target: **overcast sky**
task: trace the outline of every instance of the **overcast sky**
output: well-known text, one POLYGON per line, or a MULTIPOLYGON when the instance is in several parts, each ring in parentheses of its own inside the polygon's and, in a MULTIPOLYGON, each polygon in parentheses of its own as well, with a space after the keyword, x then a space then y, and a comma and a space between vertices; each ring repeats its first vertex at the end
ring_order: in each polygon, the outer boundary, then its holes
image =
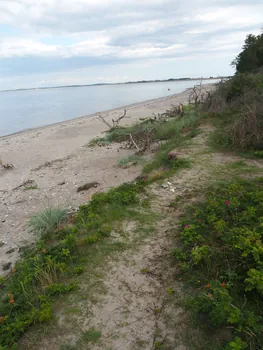
POLYGON ((258 34, 263 26, 263 0, 115 0, 0 0, 0 89, 93 83, 100 82, 120 82, 132 80, 227 75, 234 73, 229 63, 239 52, 247 33, 258 34))

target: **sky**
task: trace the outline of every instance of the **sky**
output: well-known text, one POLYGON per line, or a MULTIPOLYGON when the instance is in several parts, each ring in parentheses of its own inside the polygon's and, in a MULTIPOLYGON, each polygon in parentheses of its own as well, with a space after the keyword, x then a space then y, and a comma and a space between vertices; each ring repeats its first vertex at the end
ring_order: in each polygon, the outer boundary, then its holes
POLYGON ((250 33, 259 34, 263 24, 263 0, 108 0, 0 0, 0 89, 9 89, 107 82, 110 83, 141 80, 179 78, 184 77, 202 77, 222 75, 232 75, 234 71, 230 64, 241 49, 246 35, 250 33))

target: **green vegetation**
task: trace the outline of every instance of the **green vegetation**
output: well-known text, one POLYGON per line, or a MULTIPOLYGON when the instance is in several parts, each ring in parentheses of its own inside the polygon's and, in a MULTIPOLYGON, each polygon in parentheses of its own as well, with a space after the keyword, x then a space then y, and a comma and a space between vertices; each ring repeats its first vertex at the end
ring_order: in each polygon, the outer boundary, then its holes
POLYGON ((177 142, 178 145, 181 139, 181 136, 182 131, 186 133, 191 129, 189 128, 196 126, 197 122, 197 117, 195 112, 189 107, 185 107, 185 114, 183 118, 179 118, 177 114, 173 115, 172 112, 166 118, 165 116, 159 119, 155 119, 151 118, 143 120, 137 123, 130 126, 119 126, 115 128, 109 130, 103 138, 96 138, 92 140, 89 144, 89 146, 94 146, 98 145, 102 146, 114 142, 120 143, 129 141, 129 134, 135 135, 135 142, 136 138, 140 138, 148 131, 154 129, 155 131, 152 138, 152 142, 157 141, 165 141, 173 139, 174 140, 179 137, 180 138, 177 142))
POLYGON ((29 229, 30 231, 35 233, 39 235, 40 236, 50 236, 54 231, 63 221, 66 218, 67 212, 66 210, 59 208, 46 208, 45 210, 32 216, 28 223, 29 229))
POLYGON ((227 346, 226 349, 259 349, 263 344, 263 326, 262 322, 263 314, 263 233, 262 229, 263 207, 263 179, 248 181, 242 181, 225 185, 220 185, 209 190, 204 201, 189 208, 182 221, 181 238, 182 246, 174 251, 174 256, 181 274, 187 279, 187 283, 193 287, 191 296, 187 301, 187 306, 199 317, 210 332, 214 332, 216 328, 230 328, 232 339, 227 346))
POLYGON ((263 150, 263 78, 262 70, 263 68, 263 34, 256 36, 250 34, 245 41, 245 44, 242 51, 232 63, 236 68, 236 75, 228 81, 219 84, 215 93, 212 94, 202 109, 206 111, 208 116, 214 120, 217 130, 213 136, 213 144, 216 146, 248 152, 259 152, 263 150))
POLYGON ((131 163, 135 165, 135 164, 139 164, 143 162, 143 160, 141 156, 137 155, 130 155, 130 156, 123 158, 118 162, 118 166, 123 168, 129 165, 129 162, 131 165, 131 163))
POLYGON ((90 329, 90 330, 83 332, 82 333, 80 337, 77 341, 75 345, 66 344, 62 344, 60 347, 60 350, 75 350, 86 349, 86 344, 98 342, 101 337, 101 332, 94 329, 90 329))
POLYGON ((94 343, 98 341, 101 337, 101 332, 94 329, 92 329, 83 333, 81 337, 81 340, 86 343, 94 343))
MULTIPOLYGON (((227 164, 223 169, 230 170, 235 179, 228 183, 220 183, 211 187, 205 194, 205 198, 186 209, 181 224, 179 248, 173 251, 180 278, 184 280, 188 296, 185 300, 185 305, 192 313, 196 322, 203 331, 203 341, 210 345, 201 348, 235 350, 249 349, 256 350, 263 348, 263 269, 263 233, 262 229, 263 207, 263 179, 255 177, 261 170, 241 160, 227 164), (236 177, 249 174, 250 180, 246 181, 236 177), (220 334, 217 338, 213 338, 213 334, 220 334)), ((261 158, 263 153, 263 75, 261 70, 263 65, 263 34, 256 37, 249 35, 242 52, 233 63, 236 67, 237 73, 232 79, 218 84, 216 91, 197 109, 206 122, 213 122, 215 130, 210 136, 210 144, 218 149, 238 152, 239 154, 261 158)), ((199 348, 194 339, 190 348, 199 348)))
POLYGON ((211 139, 214 146, 226 149, 233 149, 237 151, 248 152, 257 152, 262 151, 263 147, 263 74, 259 73, 255 74, 238 74, 230 80, 224 83, 219 84, 215 92, 202 108, 205 110, 206 114, 213 122, 216 127, 216 130, 211 139))

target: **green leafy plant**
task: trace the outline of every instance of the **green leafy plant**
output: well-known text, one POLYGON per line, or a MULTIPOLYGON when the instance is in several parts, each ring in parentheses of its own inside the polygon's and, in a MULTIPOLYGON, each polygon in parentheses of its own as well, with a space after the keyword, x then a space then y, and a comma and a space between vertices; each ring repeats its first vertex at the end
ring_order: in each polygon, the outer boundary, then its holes
POLYGON ((207 326, 217 328, 230 326, 233 330, 233 339, 228 345, 227 349, 259 349, 263 344, 263 269, 263 182, 261 178, 250 182, 243 181, 219 186, 208 191, 205 201, 195 205, 189 208, 182 222, 182 229, 180 234, 182 246, 174 251, 174 256, 177 262, 178 269, 185 278, 190 280, 193 287, 199 286, 195 291, 193 296, 187 300, 186 305, 197 315, 206 315, 207 326))

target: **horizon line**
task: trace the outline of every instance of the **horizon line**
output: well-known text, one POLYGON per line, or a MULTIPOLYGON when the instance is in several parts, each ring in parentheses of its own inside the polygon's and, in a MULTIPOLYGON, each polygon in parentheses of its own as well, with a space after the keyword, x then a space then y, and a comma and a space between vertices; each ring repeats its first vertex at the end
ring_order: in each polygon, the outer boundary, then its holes
POLYGON ((98 86, 108 85, 137 84, 142 83, 163 82, 182 81, 203 80, 213 80, 223 78, 228 78, 231 76, 221 76, 215 77, 209 76, 211 77, 188 78, 190 77, 184 78, 173 78, 165 79, 147 80, 129 81, 125 82, 113 83, 109 83, 103 82, 105 83, 84 84, 63 85, 56 86, 40 87, 25 88, 9 89, 0 90, 0 92, 24 91, 29 90, 53 89, 64 88, 77 87, 98 86))

